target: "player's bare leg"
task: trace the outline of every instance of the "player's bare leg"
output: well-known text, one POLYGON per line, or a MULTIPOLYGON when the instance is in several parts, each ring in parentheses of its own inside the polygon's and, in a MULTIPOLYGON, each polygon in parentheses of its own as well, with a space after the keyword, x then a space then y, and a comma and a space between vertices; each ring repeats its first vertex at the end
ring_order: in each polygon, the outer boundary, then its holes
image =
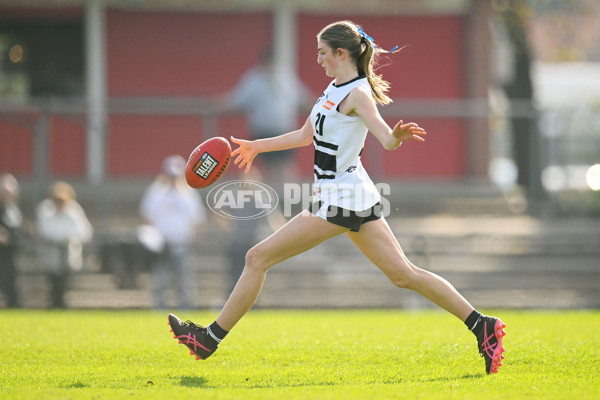
POLYGON ((265 279, 266 273, 271 266, 293 256, 308 250, 327 239, 345 232, 349 229, 337 226, 311 214, 307 209, 290 221, 272 235, 255 246, 248 252, 244 269, 235 287, 217 319, 214 323, 206 327, 201 326, 189 321, 183 321, 173 314, 169 314, 169 323, 175 339, 186 346, 196 359, 205 359, 211 356, 216 351, 219 344, 226 335, 254 304, 262 288, 265 279))
POLYGON ((464 321, 474 309, 468 301, 446 280, 435 274, 417 267, 408 260, 385 219, 382 218, 362 225, 359 232, 347 232, 348 236, 367 258, 375 264, 398 287, 414 290, 457 317, 464 321))
POLYGON ((485 362, 486 373, 490 374, 497 373, 502 363, 504 349, 502 345, 505 324, 498 318, 483 315, 476 311, 466 299, 446 280, 435 274, 417 267, 408 260, 384 218, 366 223, 362 226, 359 232, 348 232, 347 234, 364 255, 385 273, 392 282, 399 287, 411 289, 419 293, 460 319, 464 322, 477 338, 479 351, 485 362))
POLYGON ((324 241, 347 231, 348 229, 328 222, 312 214, 308 210, 304 210, 273 234, 249 250, 246 259, 246 265, 233 291, 216 320, 219 326, 228 331, 232 328, 255 303, 262 288, 266 274, 270 267, 291 257, 306 251, 324 241))

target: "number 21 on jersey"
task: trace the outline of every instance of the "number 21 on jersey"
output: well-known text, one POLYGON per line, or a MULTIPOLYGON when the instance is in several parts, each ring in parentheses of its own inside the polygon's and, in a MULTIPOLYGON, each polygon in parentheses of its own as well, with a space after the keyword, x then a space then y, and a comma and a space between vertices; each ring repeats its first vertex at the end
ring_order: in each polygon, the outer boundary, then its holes
POLYGON ((323 136, 323 128, 326 115, 322 115, 321 113, 317 113, 316 117, 315 126, 315 133, 320 136, 323 136))

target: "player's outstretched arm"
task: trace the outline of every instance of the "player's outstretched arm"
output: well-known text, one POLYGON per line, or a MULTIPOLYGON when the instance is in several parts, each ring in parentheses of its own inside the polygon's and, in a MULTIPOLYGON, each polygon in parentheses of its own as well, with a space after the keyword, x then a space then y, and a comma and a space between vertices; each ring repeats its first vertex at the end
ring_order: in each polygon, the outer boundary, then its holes
POLYGON ((405 124, 400 120, 393 129, 388 126, 381 116, 372 95, 363 89, 355 88, 349 95, 346 101, 347 113, 353 113, 360 116, 370 132, 378 139, 385 149, 392 150, 400 146, 404 141, 413 140, 424 142, 425 140, 426 131, 413 122, 405 124))
POLYGON ((236 138, 232 136, 231 141, 240 146, 232 151, 231 156, 235 157, 234 164, 241 168, 245 168, 245 173, 247 174, 255 157, 260 153, 284 150, 306 146, 312 143, 313 137, 313 132, 309 117, 306 121, 301 129, 284 134, 276 137, 254 140, 250 141, 236 138))

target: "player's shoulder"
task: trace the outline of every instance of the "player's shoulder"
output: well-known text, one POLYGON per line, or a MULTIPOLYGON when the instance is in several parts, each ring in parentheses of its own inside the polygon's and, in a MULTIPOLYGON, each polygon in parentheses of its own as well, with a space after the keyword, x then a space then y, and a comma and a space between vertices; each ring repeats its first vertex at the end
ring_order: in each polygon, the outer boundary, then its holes
POLYGON ((358 105, 361 104, 369 104, 374 101, 370 87, 358 86, 352 89, 348 95, 348 99, 350 103, 358 105))

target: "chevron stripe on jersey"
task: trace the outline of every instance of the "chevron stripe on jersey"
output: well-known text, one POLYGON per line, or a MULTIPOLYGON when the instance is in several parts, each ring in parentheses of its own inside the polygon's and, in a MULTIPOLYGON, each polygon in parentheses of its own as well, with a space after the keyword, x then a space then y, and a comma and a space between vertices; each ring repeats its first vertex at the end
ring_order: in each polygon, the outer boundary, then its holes
POLYGON ((326 142, 313 138, 315 146, 314 161, 314 174, 319 179, 334 179, 337 171, 337 163, 336 152, 338 149, 338 145, 326 142))
POLYGON ((323 176, 323 179, 332 179, 336 177, 337 168, 336 155, 323 152, 319 150, 315 149, 314 171, 317 176, 323 176))
POLYGON ((335 179, 335 174, 321 174, 316 167, 313 171, 315 176, 320 180, 331 180, 335 179))
POLYGON ((314 143, 316 147, 317 148, 321 147, 333 150, 338 150, 338 145, 322 141, 318 140, 315 138, 313 138, 314 143))

